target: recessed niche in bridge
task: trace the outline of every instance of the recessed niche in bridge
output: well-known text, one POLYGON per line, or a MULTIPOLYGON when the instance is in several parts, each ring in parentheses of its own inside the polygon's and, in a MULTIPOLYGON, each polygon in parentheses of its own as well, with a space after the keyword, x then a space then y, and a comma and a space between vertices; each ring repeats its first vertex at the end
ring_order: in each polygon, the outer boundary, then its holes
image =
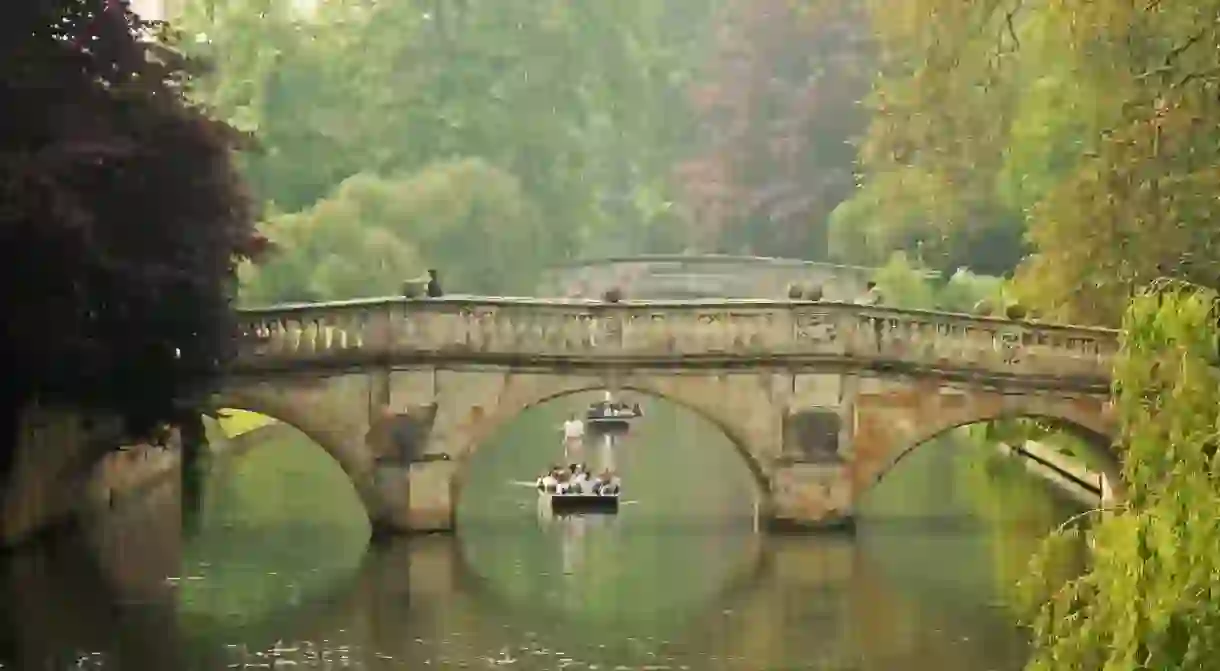
POLYGON ((837 411, 829 409, 796 411, 788 415, 785 421, 783 438, 786 452, 802 461, 813 462, 836 462, 841 460, 838 450, 841 419, 837 411))
POLYGON ((418 459, 425 449, 435 416, 435 411, 429 412, 425 409, 405 414, 393 414, 383 419, 370 428, 367 440, 381 462, 408 464, 418 459))

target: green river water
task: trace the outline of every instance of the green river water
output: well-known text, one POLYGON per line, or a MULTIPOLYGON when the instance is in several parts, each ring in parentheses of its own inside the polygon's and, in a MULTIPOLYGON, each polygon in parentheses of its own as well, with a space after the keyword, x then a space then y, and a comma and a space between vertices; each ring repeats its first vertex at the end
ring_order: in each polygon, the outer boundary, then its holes
POLYGON ((855 535, 766 536, 753 533, 754 481, 738 455, 722 435, 683 412, 657 404, 619 453, 629 504, 614 518, 551 519, 539 513, 536 494, 510 481, 530 479, 559 453, 555 428, 579 400, 569 399, 530 411, 484 448, 471 465, 455 536, 424 536, 369 545, 367 522, 347 478, 325 453, 301 436, 288 436, 212 461, 197 526, 180 534, 176 492, 144 501, 98 525, 90 536, 45 544, 0 560, 0 668, 25 670, 94 669, 153 670, 251 668, 369 669, 780 670, 1007 671, 1021 668, 1027 654, 1025 639, 1004 602, 1040 535, 1077 509, 1016 468, 997 463, 986 449, 945 440, 921 446, 869 495, 855 535))

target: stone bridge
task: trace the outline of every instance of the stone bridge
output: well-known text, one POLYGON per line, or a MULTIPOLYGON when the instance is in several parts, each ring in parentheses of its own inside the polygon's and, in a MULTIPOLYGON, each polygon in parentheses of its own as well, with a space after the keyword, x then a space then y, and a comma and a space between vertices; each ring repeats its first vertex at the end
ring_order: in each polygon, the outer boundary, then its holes
POLYGON ((1114 430, 1108 407, 1109 373, 1117 342, 1115 331, 836 303, 750 300, 603 302, 591 301, 452 297, 432 300, 383 299, 242 311, 242 349, 215 405, 264 413, 295 426, 332 455, 350 476, 376 528, 392 531, 452 530, 467 462, 492 433, 523 410, 561 396, 605 387, 667 399, 708 419, 731 439, 757 480, 768 518, 778 527, 823 527, 851 523, 855 502, 903 456, 919 444, 959 425, 1008 417, 1036 417, 1056 422, 1085 436, 1105 456, 1114 430), (395 423, 411 447, 398 453, 384 437, 395 423))
POLYGON ((641 255, 637 256, 575 261, 548 269, 536 289, 537 295, 600 298, 608 288, 617 287, 633 298, 655 300, 704 298, 785 298, 790 284, 821 287, 824 300, 853 300, 865 291, 866 283, 875 276, 877 269, 793 259, 726 255, 641 255))

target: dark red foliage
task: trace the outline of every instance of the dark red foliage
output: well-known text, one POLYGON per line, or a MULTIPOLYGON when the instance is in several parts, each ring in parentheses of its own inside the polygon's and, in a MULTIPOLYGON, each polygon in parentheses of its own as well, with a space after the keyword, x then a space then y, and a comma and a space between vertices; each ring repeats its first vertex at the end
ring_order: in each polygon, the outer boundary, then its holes
POLYGON ((236 260, 266 246, 254 233, 252 205, 233 165, 232 150, 240 139, 231 129, 188 103, 183 95, 188 64, 169 49, 148 42, 151 26, 139 22, 118 0, 23 0, 6 7, 0 27, 0 251, 0 307, 7 322, 0 339, 4 360, 3 406, 7 414, 35 399, 120 413, 135 434, 175 418, 179 407, 206 392, 233 351, 232 295, 236 260))
POLYGON ((702 121, 702 151, 677 170, 695 219, 694 246, 706 251, 740 252, 825 259, 828 214, 853 192, 856 150, 851 143, 864 132, 867 119, 859 102, 868 93, 874 68, 868 23, 859 2, 852 0, 820 0, 798 4, 788 0, 728 0, 719 19, 718 49, 691 99, 702 121))

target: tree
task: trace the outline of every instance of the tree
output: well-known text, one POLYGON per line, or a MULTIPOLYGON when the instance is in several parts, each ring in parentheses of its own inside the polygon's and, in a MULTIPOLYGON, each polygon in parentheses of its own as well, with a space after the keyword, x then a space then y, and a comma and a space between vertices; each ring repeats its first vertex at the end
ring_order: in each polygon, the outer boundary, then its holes
POLYGON ((1220 612, 1212 596, 1220 586, 1219 528, 1215 523, 1215 511, 1220 509, 1220 487, 1216 480, 1216 427, 1220 422, 1220 377, 1216 365, 1220 301, 1215 291, 1175 281, 1162 282, 1134 300, 1124 316, 1120 351, 1115 369, 1115 400, 1120 420, 1124 480, 1128 488, 1127 508, 1104 516, 1090 533, 1089 569, 1080 577, 1062 584, 1054 580, 1054 570, 1079 534, 1072 526, 1056 535, 1043 551, 1031 576, 1028 595, 1034 612, 1035 652, 1029 668, 1034 670, 1085 669, 1210 669, 1220 642, 1220 612))
POLYGON ((0 38, 0 244, 9 256, 0 273, 0 304, 10 325, 0 333, 4 364, 2 407, 5 433, 0 466, 9 466, 19 414, 31 403, 49 403, 119 414, 136 436, 158 423, 177 420, 179 403, 205 393, 233 351, 234 321, 230 303, 237 259, 259 251, 250 202, 230 159, 240 136, 187 102, 188 64, 173 51, 146 38, 155 27, 138 20, 117 0, 61 0, 23 3, 7 8, 0 38))
POLYGON ((286 212, 300 211, 329 196, 342 181, 361 173, 396 179, 460 157, 477 158, 516 179, 547 231, 541 259, 551 262, 603 248, 625 254, 656 246, 676 249, 680 238, 668 174, 691 125, 681 93, 712 4, 697 0, 558 3, 529 0, 449 4, 426 0, 385 3, 326 2, 310 17, 294 11, 289 0, 216 0, 210 13, 198 7, 183 18, 184 33, 207 38, 187 46, 214 55, 217 66, 200 96, 223 116, 256 133, 264 150, 246 157, 246 168, 259 195, 286 212))
POLYGON ((272 217, 267 228, 281 251, 248 275, 244 299, 254 303, 331 300, 398 294, 404 280, 422 275, 426 266, 440 269, 446 291, 494 295, 531 291, 548 249, 547 232, 517 179, 481 160, 465 159, 435 164, 417 173, 389 179, 361 173, 344 181, 330 197, 303 212, 272 217))
MULTIPOLYGON (((874 2, 872 17, 886 53, 886 71, 873 98, 874 118, 861 156, 869 178, 890 185, 869 201, 901 207, 916 201, 929 214, 920 216, 949 256, 955 248, 983 246, 983 231, 994 230, 1010 241, 1022 218, 1032 255, 1021 264, 1017 285, 1021 298, 1050 318, 1116 325, 1130 296, 1147 281, 1169 273, 1213 286, 1220 277, 1216 204, 1207 185, 1218 157, 1216 81, 1212 56, 1220 41, 1211 21, 1220 5, 1213 1, 1170 9, 1165 3, 1049 3, 1013 2, 958 3, 947 0, 914 0, 896 12, 892 3, 874 2), (894 174, 916 174, 919 179, 895 179, 894 174)), ((1020 250, 1019 246, 988 244, 985 251, 1020 250)))
POLYGON ((707 251, 758 253, 820 259, 827 257, 827 218, 834 207, 851 195, 854 187, 855 148, 851 142, 866 129, 858 103, 868 92, 872 63, 867 17, 852 3, 841 0, 795 3, 784 0, 728 1, 718 16, 717 51, 692 92, 701 127, 702 143, 694 157, 679 168, 692 218, 694 247, 707 251))

